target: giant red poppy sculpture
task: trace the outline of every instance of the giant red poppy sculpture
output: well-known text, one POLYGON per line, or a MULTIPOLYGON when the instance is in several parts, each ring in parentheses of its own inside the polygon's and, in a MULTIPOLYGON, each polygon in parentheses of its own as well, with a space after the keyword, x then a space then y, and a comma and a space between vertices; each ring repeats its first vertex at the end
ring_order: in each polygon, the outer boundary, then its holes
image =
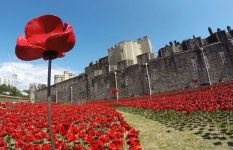
POLYGON ((16 55, 19 59, 26 61, 34 60, 42 58, 49 61, 48 64, 48 86, 47 90, 48 104, 48 110, 50 129, 51 142, 53 149, 55 149, 54 144, 52 129, 51 105, 51 95, 50 91, 51 77, 51 64, 53 59, 59 58, 64 56, 66 52, 70 51, 74 47, 75 43, 75 35, 72 26, 67 23, 63 23, 59 17, 53 15, 47 14, 49 15, 44 15, 33 19, 26 24, 25 31, 25 36, 21 35, 18 37, 16 47, 15 49, 16 55))
POLYGON ((45 16, 40 16, 36 18, 35 18, 28 22, 25 28, 25 36, 21 35, 17 38, 16 53, 17 57, 23 60, 28 61, 43 58, 46 60, 53 59, 64 56, 64 54, 72 49, 75 43, 75 37, 72 26, 66 23, 63 23, 61 19, 59 17, 52 15, 43 15, 45 16))

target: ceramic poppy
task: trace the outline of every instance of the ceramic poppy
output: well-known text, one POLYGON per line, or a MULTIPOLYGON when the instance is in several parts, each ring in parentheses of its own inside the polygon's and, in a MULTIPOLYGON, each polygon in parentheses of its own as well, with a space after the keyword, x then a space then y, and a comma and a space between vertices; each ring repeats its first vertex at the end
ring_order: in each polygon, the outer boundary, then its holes
POLYGON ((199 80, 197 79, 192 79, 192 82, 195 83, 199 80))
POLYGON ((48 14, 48 15, 39 16, 39 17, 33 19, 26 24, 25 31, 25 36, 21 35, 18 37, 17 42, 16 49, 15 47, 17 57, 20 59, 27 61, 43 58, 47 61, 47 55, 52 53, 53 54, 53 58, 52 59, 60 57, 63 57, 65 53, 69 51, 74 47, 75 43, 75 37, 73 29, 73 27, 67 23, 63 23, 61 19, 59 17, 52 15, 48 14))
POLYGON ((2 108, 5 109, 7 108, 6 104, 2 104, 2 108))
POLYGON ((118 90, 116 89, 112 89, 111 93, 112 91, 112 94, 117 94, 118 92, 118 90))

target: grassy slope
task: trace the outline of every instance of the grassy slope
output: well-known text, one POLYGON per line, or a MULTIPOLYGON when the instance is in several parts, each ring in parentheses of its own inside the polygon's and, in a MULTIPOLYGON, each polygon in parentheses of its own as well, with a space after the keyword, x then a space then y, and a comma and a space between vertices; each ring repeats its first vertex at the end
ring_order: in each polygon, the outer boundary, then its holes
POLYGON ((168 128, 159 122, 148 119, 142 116, 120 111, 123 115, 126 121, 132 126, 138 130, 140 130, 140 139, 142 146, 143 150, 196 150, 230 150, 230 147, 229 147, 225 145, 215 146, 211 141, 207 140, 205 140, 199 136, 195 135, 194 134, 187 131, 184 131, 180 132, 172 128, 168 128))

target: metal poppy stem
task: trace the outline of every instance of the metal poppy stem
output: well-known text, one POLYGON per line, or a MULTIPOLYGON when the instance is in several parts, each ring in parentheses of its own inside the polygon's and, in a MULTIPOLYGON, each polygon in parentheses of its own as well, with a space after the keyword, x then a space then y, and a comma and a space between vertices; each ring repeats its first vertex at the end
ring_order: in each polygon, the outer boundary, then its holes
POLYGON ((50 134, 52 149, 55 150, 54 140, 52 128, 52 116, 51 101, 51 71, 52 59, 49 59, 48 66, 48 80, 46 81, 48 81, 47 85, 48 83, 47 91, 48 107, 48 118, 49 126, 50 134))

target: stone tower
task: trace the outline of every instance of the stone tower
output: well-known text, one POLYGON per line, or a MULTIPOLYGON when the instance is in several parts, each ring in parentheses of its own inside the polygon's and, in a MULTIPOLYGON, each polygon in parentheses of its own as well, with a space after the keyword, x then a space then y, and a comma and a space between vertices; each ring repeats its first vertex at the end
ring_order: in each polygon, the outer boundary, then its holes
POLYGON ((145 37, 137 39, 136 41, 123 41, 117 44, 113 47, 108 49, 108 55, 109 69, 110 71, 117 70, 117 67, 119 63, 125 63, 126 66, 137 64, 137 56, 147 53, 152 53, 152 46, 150 40, 146 35, 145 37))

